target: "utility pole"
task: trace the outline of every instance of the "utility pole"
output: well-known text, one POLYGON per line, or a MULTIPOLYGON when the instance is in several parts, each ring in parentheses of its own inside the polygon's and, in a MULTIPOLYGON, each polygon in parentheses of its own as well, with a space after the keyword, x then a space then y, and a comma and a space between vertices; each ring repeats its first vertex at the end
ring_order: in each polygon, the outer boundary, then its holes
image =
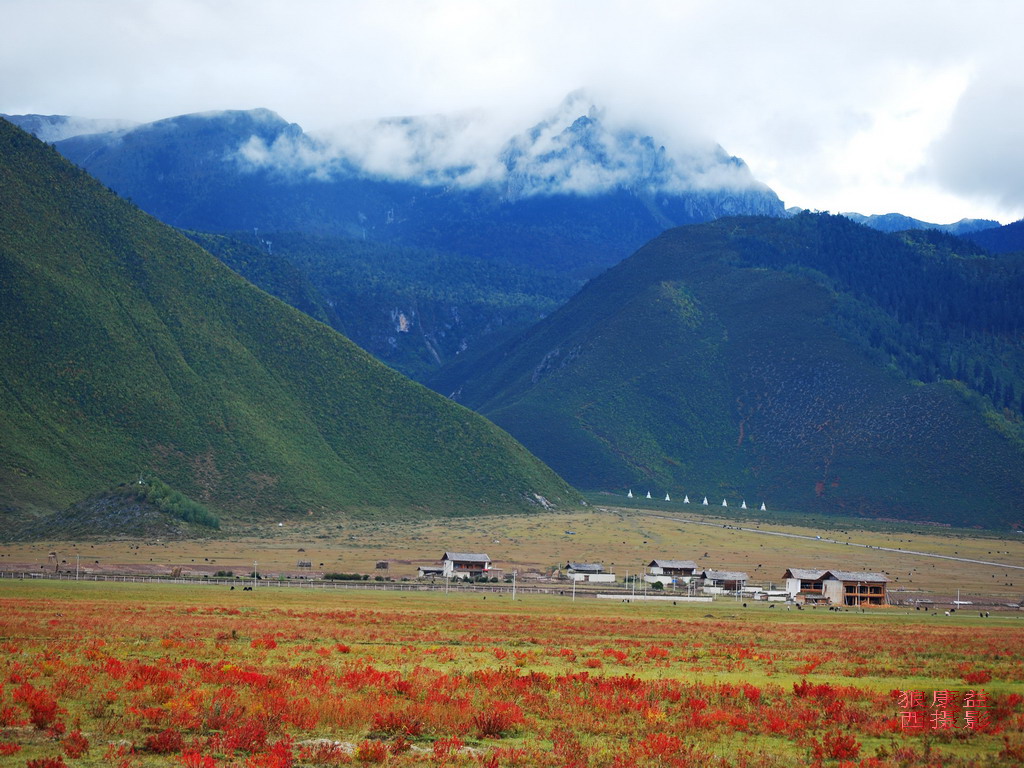
POLYGON ((254 559, 253 582, 253 586, 254 590, 255 590, 257 578, 257 563, 254 559))
POLYGON ((80 554, 76 555, 76 581, 79 580, 80 564, 80 554))
POLYGON ((512 594, 512 600, 514 601, 516 597, 516 585, 517 571, 513 570, 512 594))
POLYGON ((572 586, 572 602, 576 601, 575 600, 576 592, 576 581, 575 577, 573 577, 572 586))

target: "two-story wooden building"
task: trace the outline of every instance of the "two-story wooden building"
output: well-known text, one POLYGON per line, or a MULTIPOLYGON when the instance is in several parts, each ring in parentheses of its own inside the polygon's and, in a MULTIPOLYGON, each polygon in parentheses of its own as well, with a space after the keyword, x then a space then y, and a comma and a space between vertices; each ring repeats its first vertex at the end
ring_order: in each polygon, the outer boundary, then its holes
POLYGON ((810 604, 820 603, 824 604, 852 606, 883 605, 887 603, 887 589, 888 577, 881 573, 852 571, 790 568, 784 574, 787 595, 795 602, 810 604))
POLYGON ((492 562, 487 554, 479 553, 444 552, 442 559, 442 575, 447 578, 473 578, 486 575, 492 569, 492 562))

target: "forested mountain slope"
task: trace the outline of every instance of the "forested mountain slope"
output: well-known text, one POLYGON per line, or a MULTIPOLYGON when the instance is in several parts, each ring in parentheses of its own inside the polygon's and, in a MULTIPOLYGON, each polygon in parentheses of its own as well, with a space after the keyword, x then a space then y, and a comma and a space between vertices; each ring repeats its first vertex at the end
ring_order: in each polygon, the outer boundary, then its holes
MULTIPOLYGON (((668 227, 738 214, 785 215, 782 203, 742 162, 712 143, 666 148, 652 137, 613 125, 581 94, 571 94, 559 108, 528 129, 511 136, 497 136, 486 151, 467 139, 465 122, 458 116, 389 118, 326 135, 311 134, 266 109, 181 115, 142 125, 65 137, 54 146, 120 195, 167 223, 191 232, 226 234, 245 244, 214 248, 227 258, 253 247, 247 277, 281 297, 281 258, 291 260, 324 301, 337 307, 339 324, 354 341, 395 368, 420 380, 465 350, 494 343, 506 332, 527 327, 573 294, 583 282, 626 256, 668 227)), ((69 118, 21 116, 26 125, 41 130, 77 124, 69 118)))
POLYGON ((623 491, 630 487, 693 498, 767 500, 769 506, 999 527, 1023 521, 1024 454, 1021 430, 1024 360, 1019 337, 1024 326, 1024 272, 1018 263, 985 256, 969 243, 935 231, 886 235, 833 216, 804 214, 791 219, 737 218, 670 230, 593 281, 556 313, 501 347, 452 365, 433 381, 435 387, 503 425, 577 487, 623 491))
POLYGON ((58 508, 151 471, 175 488, 238 521, 290 514, 459 514, 539 508, 543 496, 555 504, 576 499, 575 492, 510 437, 477 415, 438 396, 383 365, 336 332, 254 287, 185 237, 116 196, 40 142, 5 121, 0 121, 0 474, 0 506, 11 519, 58 508))

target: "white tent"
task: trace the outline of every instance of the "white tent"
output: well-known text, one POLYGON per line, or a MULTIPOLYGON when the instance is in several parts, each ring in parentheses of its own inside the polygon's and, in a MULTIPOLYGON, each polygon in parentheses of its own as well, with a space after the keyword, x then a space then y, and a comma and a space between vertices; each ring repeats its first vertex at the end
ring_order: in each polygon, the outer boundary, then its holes
POLYGON ((760 511, 766 511, 766 506, 764 502, 763 501, 760 507, 760 511))
POLYGON ((648 491, 646 495, 647 500, 652 498, 650 491, 648 491))
POLYGON ((727 500, 725 499, 723 499, 722 505, 723 507, 727 507, 728 505, 727 500))
POLYGON ((630 489, 627 494, 627 498, 633 498, 633 495, 631 489, 630 489))
POLYGON ((744 499, 741 505, 741 509, 747 509, 747 506, 744 499))
POLYGON ((688 496, 689 495, 685 495, 684 498, 684 502, 682 503, 689 504, 690 502, 688 496))
POLYGON ((671 501, 670 497, 668 493, 666 493, 665 500, 666 501, 671 501))
POLYGON ((709 504, 707 497, 705 496, 703 500, 703 505, 705 505, 705 506, 709 504))

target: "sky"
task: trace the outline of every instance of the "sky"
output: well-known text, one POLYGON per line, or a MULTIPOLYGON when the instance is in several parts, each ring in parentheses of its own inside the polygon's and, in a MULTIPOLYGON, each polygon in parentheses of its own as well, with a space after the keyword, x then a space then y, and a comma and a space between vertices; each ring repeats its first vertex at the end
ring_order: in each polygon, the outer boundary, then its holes
POLYGON ((1018 39, 1024 26, 1024 3, 999 0, 960 2, 937 0, 870 1, 582 0, 0 0, 0 112, 55 114, 148 121, 191 112, 266 107, 309 132, 343 132, 346 125, 401 115, 487 114, 489 129, 510 136, 538 122, 571 92, 583 87, 610 117, 645 131, 669 148, 705 137, 745 160, 755 177, 775 190, 788 206, 868 214, 895 212, 942 224, 968 217, 1008 222, 1024 218, 1024 53, 1018 39))

